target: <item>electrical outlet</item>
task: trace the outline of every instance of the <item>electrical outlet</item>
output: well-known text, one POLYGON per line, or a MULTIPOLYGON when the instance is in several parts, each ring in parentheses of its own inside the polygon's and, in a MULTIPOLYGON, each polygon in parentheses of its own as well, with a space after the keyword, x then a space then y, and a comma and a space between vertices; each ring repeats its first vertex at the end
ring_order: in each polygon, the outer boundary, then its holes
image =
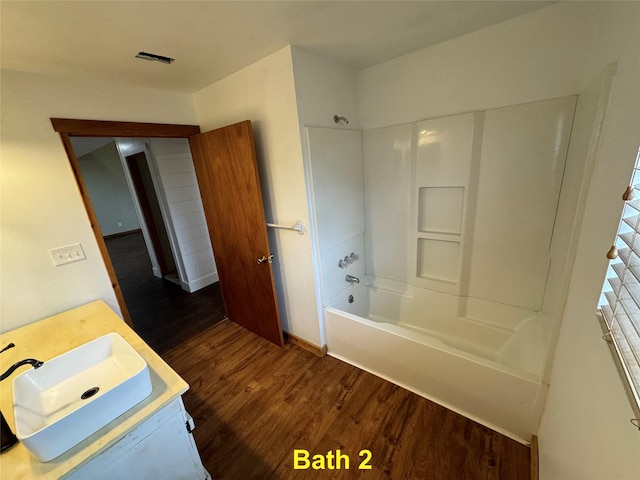
POLYGON ((85 254, 80 243, 69 245, 48 250, 53 261, 54 265, 58 266, 67 264, 86 259, 85 254))

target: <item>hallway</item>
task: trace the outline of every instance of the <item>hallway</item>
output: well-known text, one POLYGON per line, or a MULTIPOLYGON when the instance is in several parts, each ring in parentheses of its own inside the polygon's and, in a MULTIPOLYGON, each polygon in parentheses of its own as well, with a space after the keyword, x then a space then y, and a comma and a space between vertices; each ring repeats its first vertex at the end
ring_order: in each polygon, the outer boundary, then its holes
POLYGON ((136 231, 127 234, 104 238, 126 303, 137 333, 160 355, 219 322, 227 316, 222 295, 218 282, 193 293, 186 292, 179 286, 167 280, 158 278, 153 275, 149 258, 141 231, 136 231))

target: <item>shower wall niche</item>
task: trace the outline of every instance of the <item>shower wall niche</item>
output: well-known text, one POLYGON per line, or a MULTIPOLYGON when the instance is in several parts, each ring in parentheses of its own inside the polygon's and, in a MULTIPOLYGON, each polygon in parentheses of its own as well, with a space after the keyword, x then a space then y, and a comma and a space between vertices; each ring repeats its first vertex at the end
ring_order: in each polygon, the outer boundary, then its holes
POLYGON ((467 212, 475 189, 472 172, 477 170, 478 159, 474 149, 474 133, 477 114, 467 114, 365 131, 364 136, 366 228, 366 264, 367 274, 380 278, 414 285, 445 293, 459 295, 461 288, 461 280, 466 238, 470 229, 467 212))
POLYGON ((429 120, 366 131, 363 136, 365 205, 365 234, 366 272, 376 286, 406 293, 407 285, 456 296, 457 316, 476 318, 494 323, 504 321, 507 325, 541 311, 551 258, 550 249, 576 99, 572 96, 563 98, 429 120))

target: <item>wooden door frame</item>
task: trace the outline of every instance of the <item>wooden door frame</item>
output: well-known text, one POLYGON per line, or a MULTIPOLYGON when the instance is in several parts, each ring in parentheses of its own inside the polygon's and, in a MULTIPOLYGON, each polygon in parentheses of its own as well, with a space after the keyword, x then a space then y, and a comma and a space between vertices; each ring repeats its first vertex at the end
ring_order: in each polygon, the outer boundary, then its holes
POLYGON ((200 127, 196 125, 167 124, 88 120, 55 118, 51 118, 53 129, 59 134, 68 158, 77 184, 108 275, 124 320, 131 328, 135 329, 129 313, 121 290, 92 204, 75 155, 70 138, 74 136, 85 137, 126 137, 131 138, 138 137, 161 138, 186 138, 201 133, 200 127))

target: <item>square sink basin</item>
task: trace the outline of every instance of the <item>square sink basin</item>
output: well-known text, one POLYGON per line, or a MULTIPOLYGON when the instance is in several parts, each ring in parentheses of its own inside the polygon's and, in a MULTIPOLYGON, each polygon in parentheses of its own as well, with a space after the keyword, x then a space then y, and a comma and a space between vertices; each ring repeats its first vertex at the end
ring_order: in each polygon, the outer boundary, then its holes
POLYGON ((27 370, 13 379, 13 397, 16 437, 42 462, 50 461, 71 448, 115 419, 147 397, 152 389, 148 366, 144 359, 118 334, 110 333, 47 361, 40 368, 27 370))

